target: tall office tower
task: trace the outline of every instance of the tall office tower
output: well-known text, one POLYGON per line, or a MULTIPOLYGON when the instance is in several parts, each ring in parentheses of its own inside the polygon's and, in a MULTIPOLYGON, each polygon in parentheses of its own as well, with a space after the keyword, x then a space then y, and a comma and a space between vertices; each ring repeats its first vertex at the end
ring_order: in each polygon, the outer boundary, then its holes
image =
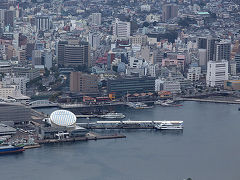
POLYGON ((206 82, 207 86, 215 87, 216 86, 222 86, 224 84, 224 80, 228 80, 228 61, 224 60, 220 61, 209 61, 207 65, 207 69, 206 82))
POLYGON ((88 67, 90 66, 91 59, 90 58, 90 47, 88 43, 86 42, 81 42, 78 44, 71 44, 65 45, 64 50, 64 66, 80 66, 84 65, 88 67))
POLYGON ((19 64, 27 65, 25 64, 27 64, 26 57, 26 50, 24 49, 19 49, 18 52, 18 60, 19 64))
POLYGON ((27 60, 31 60, 32 58, 32 51, 34 50, 35 46, 35 42, 33 41, 29 42, 26 44, 26 58, 27 60))
POLYGON ((218 40, 219 39, 210 37, 209 39, 208 37, 207 44, 207 61, 215 61, 215 53, 216 51, 215 44, 218 40))
POLYGON ((240 73, 240 54, 236 54, 235 56, 235 60, 234 58, 236 65, 236 69, 237 73, 240 73))
POLYGON ((207 49, 207 41, 208 41, 207 37, 201 37, 197 38, 197 41, 198 49, 207 49))
POLYGON ((231 53, 231 41, 225 40, 221 40, 223 41, 217 42, 215 44, 215 60, 217 61, 221 60, 225 60, 230 61, 231 53))
POLYGON ((57 47, 57 51, 58 65, 63 66, 64 64, 64 48, 66 44, 67 46, 68 42, 69 41, 60 41, 56 44, 58 44, 57 47))
POLYGON ((95 75, 86 74, 81 72, 71 72, 70 79, 70 91, 75 92, 77 92, 83 94, 94 94, 98 93, 98 83, 97 76, 95 75))
POLYGON ((129 38, 130 36, 130 22, 126 22, 120 21, 117 17, 114 22, 113 20, 112 27, 113 25, 113 36, 117 37, 118 38, 129 38))
POLYGON ((15 11, 11 10, 6 10, 4 13, 4 26, 8 26, 13 27, 14 25, 14 21, 15 11))
POLYGON ((206 67, 207 66, 207 62, 209 61, 213 61, 216 59, 214 58, 215 52, 215 43, 217 40, 217 39, 210 37, 201 37, 197 38, 197 43, 199 51, 199 55, 201 56, 200 59, 200 63, 199 65, 203 67, 206 67))
POLYGON ((88 67, 91 65, 90 51, 90 47, 88 43, 86 42, 79 42, 78 40, 76 41, 60 41, 58 44, 58 51, 57 49, 58 55, 58 63, 59 65, 70 66, 80 66, 84 65, 88 67))
POLYGON ((35 20, 36 26, 37 31, 46 31, 50 29, 51 28, 51 24, 50 17, 47 16, 37 15, 35 20))
POLYGON ((163 21, 166 21, 173 18, 178 16, 178 5, 176 4, 165 4, 162 9, 163 11, 162 10, 162 15, 163 21))
POLYGON ((8 0, 1 0, 0 3, 0 9, 8 9, 9 7, 9 5, 8 0))
POLYGON ((92 48, 95 50, 100 46, 100 35, 97 33, 91 33, 90 31, 89 36, 89 44, 91 47, 92 48))
POLYGON ((92 23, 93 25, 97 25, 97 26, 101 25, 101 13, 93 13, 92 16, 92 23))
POLYGON ((3 27, 4 27, 4 19, 5 11, 7 10, 3 9, 0 9, 0 26, 3 27))
POLYGON ((50 51, 45 51, 43 55, 44 57, 44 63, 45 69, 46 67, 49 71, 51 67, 52 69, 52 52, 50 51))
POLYGON ((162 62, 163 57, 164 53, 162 52, 160 48, 155 48, 157 49, 153 50, 153 63, 156 64, 161 64, 162 62))
POLYGON ((32 64, 33 66, 38 65, 42 65, 42 55, 40 50, 33 50, 32 53, 32 64))

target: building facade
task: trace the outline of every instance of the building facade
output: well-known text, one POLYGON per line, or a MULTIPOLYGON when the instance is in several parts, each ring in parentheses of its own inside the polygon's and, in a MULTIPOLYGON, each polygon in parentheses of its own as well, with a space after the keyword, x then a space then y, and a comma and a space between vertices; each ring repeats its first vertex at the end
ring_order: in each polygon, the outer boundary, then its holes
POLYGON ((124 78, 112 80, 108 80, 108 93, 114 93, 117 95, 115 96, 120 96, 124 95, 128 93, 135 93, 150 92, 154 92, 155 90, 155 78, 149 77, 144 77, 142 78, 124 78))
POLYGON ((70 91, 73 92, 83 94, 97 94, 98 92, 98 83, 97 76, 95 75, 88 74, 80 72, 71 72, 70 79, 70 91))
POLYGON ((130 22, 126 22, 120 21, 117 17, 113 23, 112 22, 113 30, 113 36, 114 36, 121 39, 122 38, 129 38, 130 36, 130 22))
POLYGON ((228 80, 228 61, 224 60, 220 61, 209 61, 207 65, 207 69, 206 82, 207 86, 215 87, 216 86, 221 86, 223 85, 225 80, 228 80))

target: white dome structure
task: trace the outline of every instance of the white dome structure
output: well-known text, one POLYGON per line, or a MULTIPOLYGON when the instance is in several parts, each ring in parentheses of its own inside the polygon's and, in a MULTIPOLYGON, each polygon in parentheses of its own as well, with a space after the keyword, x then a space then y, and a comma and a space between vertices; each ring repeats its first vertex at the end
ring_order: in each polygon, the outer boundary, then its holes
POLYGON ((76 119, 75 113, 74 115, 72 112, 65 110, 57 110, 52 113, 51 113, 50 117, 50 121, 52 125, 54 125, 62 127, 71 127, 75 125, 76 121, 77 117, 76 119))

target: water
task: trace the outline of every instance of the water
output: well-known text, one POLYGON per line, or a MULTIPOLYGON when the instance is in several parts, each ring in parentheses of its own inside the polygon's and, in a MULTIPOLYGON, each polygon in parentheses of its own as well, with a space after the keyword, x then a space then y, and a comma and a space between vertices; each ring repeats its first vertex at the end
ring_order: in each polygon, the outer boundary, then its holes
MULTIPOLYGON (((103 140, 49 145, 45 145, 41 148, 28 150, 21 154, 15 155, 0 156, 0 170, 1 174, 0 179, 7 180, 17 179, 20 180, 64 180, 68 179, 89 180, 179 180, 190 177, 194 180, 224 180, 228 179, 235 180, 240 180, 240 174, 239 168, 240 160, 240 123, 238 105, 218 104, 191 102, 185 102, 182 107, 154 107, 153 109, 139 110, 126 109, 123 111, 131 120, 184 120, 184 133, 164 133, 152 130, 136 130, 120 131, 128 137, 124 139, 103 140)), ((48 109, 49 112, 54 109, 48 109)))

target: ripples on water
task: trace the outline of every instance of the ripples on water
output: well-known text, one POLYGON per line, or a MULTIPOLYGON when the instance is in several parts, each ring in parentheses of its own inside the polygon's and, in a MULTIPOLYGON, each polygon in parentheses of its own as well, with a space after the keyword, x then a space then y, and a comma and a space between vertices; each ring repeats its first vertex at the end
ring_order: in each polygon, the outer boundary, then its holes
MULTIPOLYGON (((181 180, 190 177, 194 180, 224 180, 228 179, 235 180, 240 180, 239 166, 240 162, 240 143, 239 139, 240 135, 240 123, 238 105, 201 103, 193 102, 184 102, 182 107, 156 107, 144 110, 118 109, 118 111, 125 113, 128 119, 135 120, 184 120, 184 132, 173 132, 149 130, 108 130, 103 133, 121 133, 126 135, 127 139, 118 139, 56 144, 52 145, 45 145, 41 148, 37 149, 28 150, 21 154, 4 156, 0 156, 0 165, 1 179, 8 180, 16 179, 25 180, 40 180, 44 179, 59 180, 73 179, 86 180, 172 180, 181 180)), ((48 109, 49 112, 56 109, 48 109)))

